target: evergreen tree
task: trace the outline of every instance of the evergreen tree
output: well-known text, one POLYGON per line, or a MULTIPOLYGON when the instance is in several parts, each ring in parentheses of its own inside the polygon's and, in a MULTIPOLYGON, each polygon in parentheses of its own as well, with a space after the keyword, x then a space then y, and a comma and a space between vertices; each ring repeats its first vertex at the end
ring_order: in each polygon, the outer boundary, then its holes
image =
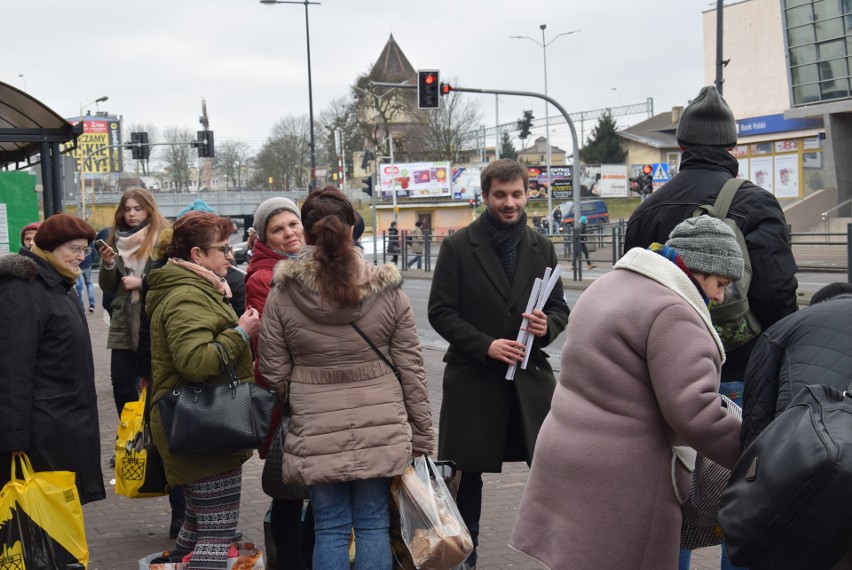
POLYGON ((508 133, 503 131, 500 152, 500 158, 508 158, 516 161, 518 157, 518 153, 508 133))
POLYGON ((607 113, 601 116, 598 123, 591 133, 589 141, 580 152, 580 157, 585 164, 622 164, 627 153, 621 148, 620 138, 617 134, 617 125, 611 114, 607 113))

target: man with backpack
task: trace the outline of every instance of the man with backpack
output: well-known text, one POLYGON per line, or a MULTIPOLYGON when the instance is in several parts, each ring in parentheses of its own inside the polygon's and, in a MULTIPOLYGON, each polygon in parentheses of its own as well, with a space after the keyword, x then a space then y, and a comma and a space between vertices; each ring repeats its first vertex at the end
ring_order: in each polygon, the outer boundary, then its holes
MULTIPOLYGON (((647 247, 653 242, 665 242, 673 228, 684 219, 694 216, 699 206, 713 206, 726 182, 736 177, 739 163, 728 151, 737 144, 737 130, 733 112, 712 85, 703 88, 682 114, 675 134, 683 151, 680 169, 675 177, 656 191, 635 210, 628 222, 624 251, 634 247, 647 247)), ((745 180, 736 191, 725 216, 735 222, 743 237, 750 258, 751 282, 747 292, 748 304, 761 329, 765 329, 784 317, 796 311, 797 269, 789 242, 786 220, 777 199, 768 191, 745 180)), ((726 342, 727 359, 722 369, 722 382, 742 382, 750 353, 760 329, 751 339, 738 347, 726 342)))
MULTIPOLYGON (((624 247, 625 251, 635 247, 647 248, 653 242, 665 243, 673 228, 684 219, 703 214, 714 215, 723 219, 734 229, 741 247, 745 264, 743 279, 727 292, 724 304, 711 308, 711 318, 725 348, 726 360, 722 368, 720 392, 741 406, 746 366, 756 341, 762 331, 796 310, 797 268, 790 245, 786 221, 778 201, 771 193, 749 181, 736 180, 740 163, 728 152, 737 144, 737 127, 732 110, 713 86, 703 87, 682 113, 677 128, 676 137, 683 152, 678 174, 641 203, 629 219, 624 247)), ((723 549, 723 568, 731 568, 723 549)))

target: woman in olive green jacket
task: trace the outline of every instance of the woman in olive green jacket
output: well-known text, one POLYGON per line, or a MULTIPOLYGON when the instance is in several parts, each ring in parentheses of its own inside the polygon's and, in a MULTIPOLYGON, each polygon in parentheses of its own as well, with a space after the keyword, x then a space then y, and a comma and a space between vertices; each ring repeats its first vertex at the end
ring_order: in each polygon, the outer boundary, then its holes
POLYGON ((225 567, 229 542, 235 533, 239 514, 242 465, 251 455, 252 451, 181 455, 170 453, 166 435, 156 402, 176 387, 194 383, 228 383, 225 359, 233 361, 240 381, 253 382, 252 361, 249 342, 256 334, 260 317, 255 309, 249 309, 238 319, 228 302, 230 290, 224 278, 232 258, 229 242, 230 228, 226 219, 211 213, 190 212, 176 222, 169 251, 169 260, 164 267, 152 271, 148 278, 149 289, 146 299, 146 310, 151 318, 151 352, 152 374, 155 379, 151 411, 151 429, 155 445, 162 456, 169 487, 184 486, 186 501, 185 521, 177 537, 177 549, 194 551, 189 568, 225 567))

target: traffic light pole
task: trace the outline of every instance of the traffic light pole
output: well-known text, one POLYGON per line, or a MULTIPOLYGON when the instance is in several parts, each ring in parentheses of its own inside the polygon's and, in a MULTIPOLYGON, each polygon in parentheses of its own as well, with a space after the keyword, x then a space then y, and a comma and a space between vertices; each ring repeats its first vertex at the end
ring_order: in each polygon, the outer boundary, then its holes
MULTIPOLYGON (((555 100, 547 95, 534 92, 501 90, 468 88, 452 86, 451 91, 486 94, 505 95, 540 98, 553 105, 564 116, 572 137, 572 151, 573 155, 572 168, 572 198, 576 209, 580 207, 581 194, 579 190, 580 183, 579 178, 580 174, 579 161, 579 143, 575 127, 568 112, 555 100)), ((394 87, 404 89, 417 89, 416 85, 382 82, 371 82, 371 85, 379 87, 394 87)), ((548 195, 548 216, 552 208, 552 193, 549 188, 548 195)), ((575 215, 573 224, 576 233, 579 225, 579 216, 575 215)))

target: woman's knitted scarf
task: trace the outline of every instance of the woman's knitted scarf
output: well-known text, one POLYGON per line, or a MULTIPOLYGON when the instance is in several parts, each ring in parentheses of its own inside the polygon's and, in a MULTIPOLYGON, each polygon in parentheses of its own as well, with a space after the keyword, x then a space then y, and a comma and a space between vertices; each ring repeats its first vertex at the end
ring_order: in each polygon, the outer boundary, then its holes
POLYGON ((513 281, 518 253, 518 246, 525 232, 527 225, 526 213, 522 210, 519 222, 509 225, 502 224, 495 220, 486 209, 481 216, 492 245, 500 260, 505 273, 510 283, 513 281))
POLYGON ((231 290, 226 280, 210 270, 196 263, 177 258, 169 258, 168 263, 180 266, 194 273, 206 281, 218 291, 223 294, 226 299, 229 299, 233 296, 231 290))
POLYGON ((684 263, 682 259, 677 253, 675 249, 666 246, 657 242, 655 242, 650 245, 648 249, 653 252, 657 253, 661 255, 672 262, 683 271, 690 280, 695 286, 707 306, 709 307, 710 300, 697 280, 693 276, 684 263))
MULTIPOLYGON (((144 270, 148 260, 147 257, 141 254, 140 250, 150 228, 146 222, 128 231, 116 231, 116 246, 119 257, 121 258, 127 275, 144 278, 144 270)), ((131 303, 136 303, 140 302, 140 289, 136 289, 131 292, 131 303)))

